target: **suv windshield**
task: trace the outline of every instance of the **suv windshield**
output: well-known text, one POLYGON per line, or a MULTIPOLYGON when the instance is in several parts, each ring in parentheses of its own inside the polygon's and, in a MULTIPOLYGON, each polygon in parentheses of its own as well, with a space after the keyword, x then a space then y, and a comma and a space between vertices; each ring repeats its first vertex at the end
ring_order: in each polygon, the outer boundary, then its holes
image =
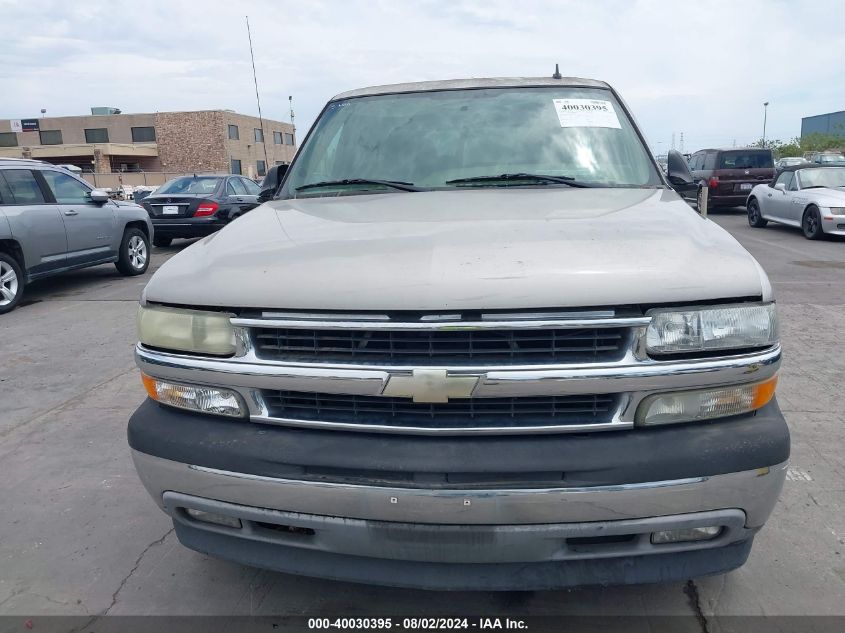
POLYGON ((185 193, 210 194, 215 192, 221 180, 219 177, 181 177, 164 184, 160 189, 156 191, 156 194, 181 194, 185 193))
POLYGON ((361 97, 331 102, 318 120, 286 180, 283 196, 292 197, 348 193, 397 192, 397 188, 372 181, 400 183, 423 189, 446 189, 500 186, 543 186, 570 187, 563 180, 600 186, 657 186, 663 183, 627 115, 609 90, 565 87, 446 90, 361 97))
POLYGON ((800 178, 801 188, 818 187, 827 187, 832 188, 841 187, 845 187, 845 167, 826 167, 824 168, 806 169, 800 170, 800 178))
POLYGON ((773 157, 771 150, 744 150, 742 151, 736 151, 722 152, 720 160, 719 169, 740 169, 773 168, 773 157))

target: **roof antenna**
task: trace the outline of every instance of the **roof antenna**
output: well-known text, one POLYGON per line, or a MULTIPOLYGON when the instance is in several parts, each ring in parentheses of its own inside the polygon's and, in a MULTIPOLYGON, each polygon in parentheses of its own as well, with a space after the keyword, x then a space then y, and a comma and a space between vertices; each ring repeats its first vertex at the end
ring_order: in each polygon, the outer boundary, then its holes
POLYGON ((555 67, 555 71, 552 77, 554 79, 562 79, 562 76, 559 71, 559 66, 556 62, 555 67))

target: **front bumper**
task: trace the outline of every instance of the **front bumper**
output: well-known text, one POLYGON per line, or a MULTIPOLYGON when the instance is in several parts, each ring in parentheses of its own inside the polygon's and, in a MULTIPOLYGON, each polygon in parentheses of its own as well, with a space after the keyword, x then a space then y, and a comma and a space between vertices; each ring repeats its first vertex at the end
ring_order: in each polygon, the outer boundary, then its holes
POLYGON ((845 236, 845 216, 841 215, 826 215, 822 211, 822 229, 824 233, 832 235, 845 236))
POLYGON ((611 433, 507 437, 410 437, 305 430, 228 420, 172 410, 147 401, 130 420, 129 437, 138 474, 157 503, 173 517, 179 539, 189 547, 224 558, 286 572, 377 584, 444 589, 541 589, 576 585, 657 582, 723 572, 743 564, 754 536, 772 511, 784 480, 789 441, 785 423, 774 401, 758 413, 709 423, 611 433), (722 525, 720 536, 708 541, 652 545, 648 536, 654 531, 722 525), (239 518, 242 528, 229 528, 195 520, 185 512, 186 507, 239 518), (551 472, 559 474, 557 485, 536 485, 551 472))
POLYGON ((453 590, 539 590, 575 586, 664 582, 726 572, 742 565, 748 556, 755 530, 743 527, 743 512, 736 510, 651 518, 642 520, 555 524, 474 526, 380 522, 282 512, 213 501, 174 493, 164 494, 165 509, 173 516, 177 536, 184 545, 203 553, 275 571, 346 581, 410 588, 453 590), (709 542, 652 545, 649 536, 652 531, 711 525, 723 526, 721 534, 709 542), (241 528, 225 527, 197 521, 186 514, 186 508, 224 514, 240 519, 241 528))

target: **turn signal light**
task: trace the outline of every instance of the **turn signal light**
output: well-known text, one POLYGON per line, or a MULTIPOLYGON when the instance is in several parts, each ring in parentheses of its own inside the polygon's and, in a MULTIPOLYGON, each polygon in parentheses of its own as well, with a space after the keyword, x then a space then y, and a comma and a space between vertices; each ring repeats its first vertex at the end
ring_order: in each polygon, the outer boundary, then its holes
POLYGON ((636 415, 637 424, 642 426, 677 423, 718 418, 742 414, 759 409, 769 403, 774 396, 777 382, 776 376, 763 382, 738 386, 718 387, 702 390, 663 393, 647 397, 640 405, 636 415))
POLYGON ((198 412, 235 417, 244 417, 246 410, 237 394, 226 389, 195 385, 188 385, 173 383, 152 377, 141 373, 142 382, 149 397, 157 402, 182 409, 198 412))
POLYGON ((219 205, 215 202, 210 201, 208 202, 201 202, 194 214, 194 217, 210 216, 216 213, 219 207, 219 205))

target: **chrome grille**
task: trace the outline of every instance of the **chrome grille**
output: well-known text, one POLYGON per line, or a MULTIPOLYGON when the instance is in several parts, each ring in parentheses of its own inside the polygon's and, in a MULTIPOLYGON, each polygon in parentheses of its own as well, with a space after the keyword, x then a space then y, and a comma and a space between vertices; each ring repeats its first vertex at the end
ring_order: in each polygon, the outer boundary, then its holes
POLYGON ((455 399, 445 403, 417 403, 404 398, 270 390, 262 390, 262 396, 271 418, 394 427, 469 429, 486 427, 507 428, 602 424, 611 422, 618 405, 618 394, 578 395, 532 397, 484 398, 455 399))
POLYGON ((602 327, 530 329, 433 329, 429 330, 353 329, 269 328, 259 327, 251 329, 256 356, 262 359, 289 361, 367 363, 392 365, 543 364, 612 361, 622 357, 629 342, 630 329, 621 327, 602 327))

